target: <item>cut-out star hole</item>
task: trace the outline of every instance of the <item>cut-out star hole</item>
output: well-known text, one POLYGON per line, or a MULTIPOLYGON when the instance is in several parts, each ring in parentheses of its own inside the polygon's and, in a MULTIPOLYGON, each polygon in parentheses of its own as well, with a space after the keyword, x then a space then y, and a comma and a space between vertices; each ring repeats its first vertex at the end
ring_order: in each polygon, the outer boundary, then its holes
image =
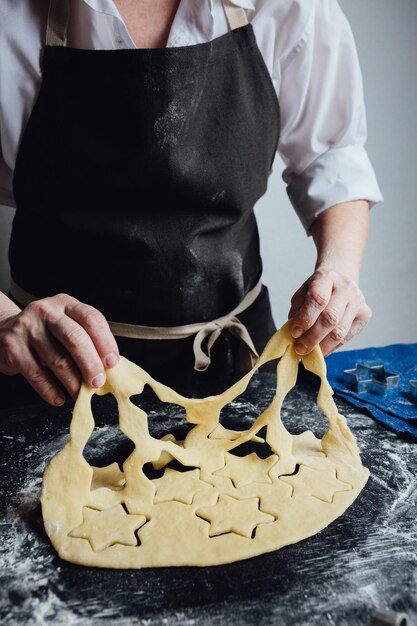
POLYGON ((335 492, 352 490, 352 486, 339 480, 336 475, 336 470, 332 470, 331 475, 328 469, 318 470, 301 464, 297 474, 289 476, 282 476, 278 479, 288 484, 293 488, 292 497, 307 496, 312 496, 325 502, 332 503, 335 492))
POLYGON ((356 368, 350 369, 344 371, 344 380, 345 384, 354 389, 359 393, 369 392, 381 395, 386 394, 389 390, 398 386, 400 375, 386 371, 384 366, 380 365, 376 366, 368 366, 357 362, 356 368))
POLYGON ((127 513, 123 506, 119 504, 109 509, 103 511, 99 511, 86 507, 83 508, 83 523, 68 534, 72 537, 86 539, 90 542, 92 548, 96 553, 114 544, 120 544, 128 546, 137 546, 137 540, 135 531, 145 524, 147 518, 143 515, 132 515, 127 513))
POLYGON ((201 508, 196 511, 196 515, 209 522, 210 526, 209 536, 212 537, 226 533, 233 532, 244 537, 251 538, 254 530, 260 524, 274 522, 276 518, 259 510, 259 498, 253 498, 241 500, 222 494, 221 494, 216 504, 212 506, 201 508))

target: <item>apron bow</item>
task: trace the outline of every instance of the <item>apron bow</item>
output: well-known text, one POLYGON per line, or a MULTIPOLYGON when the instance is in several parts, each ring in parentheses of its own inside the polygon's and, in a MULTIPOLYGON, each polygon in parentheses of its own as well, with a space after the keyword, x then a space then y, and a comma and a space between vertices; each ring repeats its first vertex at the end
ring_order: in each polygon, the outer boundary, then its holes
POLYGON ((211 349, 219 337, 223 330, 227 329, 232 334, 240 339, 246 347, 246 353, 249 357, 250 363, 252 367, 259 356, 248 331, 245 325, 235 316, 225 316, 206 324, 196 335, 193 344, 195 359, 194 369, 201 372, 207 370, 211 363, 211 349), (206 353, 203 349, 203 342, 207 338, 206 353))

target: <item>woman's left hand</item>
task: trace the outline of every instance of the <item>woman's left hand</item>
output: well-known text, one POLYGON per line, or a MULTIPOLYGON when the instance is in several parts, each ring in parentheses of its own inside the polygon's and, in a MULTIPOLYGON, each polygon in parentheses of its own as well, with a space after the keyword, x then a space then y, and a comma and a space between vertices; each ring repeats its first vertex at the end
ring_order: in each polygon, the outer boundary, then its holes
POLYGON ((361 331, 370 319, 372 315, 372 311, 366 303, 364 296, 357 283, 352 279, 333 270, 326 268, 316 270, 296 292, 292 298, 289 314, 292 335, 296 338, 295 347, 297 354, 304 355, 310 353, 316 345, 320 345, 324 356, 328 355, 361 331))

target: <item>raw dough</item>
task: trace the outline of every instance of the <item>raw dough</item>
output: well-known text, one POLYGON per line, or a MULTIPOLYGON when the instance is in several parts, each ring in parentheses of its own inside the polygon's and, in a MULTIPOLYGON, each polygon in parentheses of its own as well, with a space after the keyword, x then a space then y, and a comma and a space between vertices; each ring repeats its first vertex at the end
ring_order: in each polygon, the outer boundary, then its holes
POLYGON ((45 528, 60 557, 75 563, 97 567, 134 568, 189 565, 205 566, 231 562, 281 548, 317 533, 338 517, 352 504, 367 481, 369 471, 362 466, 355 440, 334 403, 331 389, 326 379, 325 362, 318 348, 302 359, 305 367, 319 376, 321 381, 317 402, 329 420, 329 428, 321 441, 310 431, 292 436, 281 422, 280 413, 283 400, 296 381, 299 361, 287 323, 272 337, 254 368, 244 377, 221 395, 200 399, 185 398, 151 378, 144 370, 122 357, 117 367, 107 371, 106 385, 98 391, 83 385, 76 403, 70 428, 70 440, 51 462, 44 474, 41 502, 45 528), (123 465, 123 472, 115 462, 104 469, 91 467, 83 457, 83 450, 94 428, 91 400, 94 393, 115 395, 118 405, 120 430, 135 443, 135 448, 123 465), (236 431, 224 428, 219 422, 221 409, 244 391, 259 365, 278 358, 277 390, 273 401, 248 430, 236 431), (142 392, 147 383, 162 402, 173 403, 185 408, 187 421, 195 425, 181 442, 168 434, 160 440, 153 438, 149 433, 146 413, 131 402, 129 397, 142 392), (247 441, 264 441, 257 435, 264 426, 272 454, 263 460, 253 453, 243 457, 234 455, 233 450, 247 441), (183 472, 167 466, 161 478, 150 480, 144 475, 143 466, 150 462, 157 468, 163 468, 174 459, 183 465, 183 472))

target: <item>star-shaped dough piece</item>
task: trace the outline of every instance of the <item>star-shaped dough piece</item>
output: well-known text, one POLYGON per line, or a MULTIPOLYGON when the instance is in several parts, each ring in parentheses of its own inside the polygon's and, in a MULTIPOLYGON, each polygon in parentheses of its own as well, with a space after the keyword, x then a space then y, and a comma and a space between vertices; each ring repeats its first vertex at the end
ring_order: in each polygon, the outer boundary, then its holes
POLYGON ((237 488, 253 483, 272 483, 269 473, 270 469, 278 462, 278 455, 272 455, 265 459, 261 459, 256 453, 252 453, 244 457, 239 457, 229 453, 225 453, 225 466, 213 474, 227 477, 231 479, 237 488))
POLYGON ((168 467, 161 478, 152 480, 156 487, 156 494, 154 500, 155 504, 175 500, 187 504, 191 504, 196 493, 202 489, 213 489, 213 487, 199 480, 199 469, 183 472, 176 471, 168 467))
POLYGON ((259 510, 259 498, 253 498, 241 500, 222 494, 221 494, 216 504, 212 506, 201 508, 196 511, 196 515, 211 523, 210 526, 209 536, 212 537, 221 534, 232 532, 245 537, 251 538, 253 530, 260 524, 273 522, 276 519, 271 515, 264 513, 259 510))
POLYGON ((336 475, 336 469, 321 469, 323 470, 314 469, 304 465, 300 465, 299 473, 291 476, 282 476, 278 479, 293 487, 292 497, 307 496, 312 496, 328 503, 332 503, 335 492, 351 490, 352 486, 339 480, 336 475))
POLYGON ((146 517, 142 515, 128 515, 121 504, 103 511, 98 511, 84 506, 83 513, 84 520, 82 524, 70 532, 69 535, 77 538, 88 539, 94 551, 99 552, 114 544, 122 544, 128 546, 137 546, 137 539, 134 533, 139 528, 146 522, 146 517))

